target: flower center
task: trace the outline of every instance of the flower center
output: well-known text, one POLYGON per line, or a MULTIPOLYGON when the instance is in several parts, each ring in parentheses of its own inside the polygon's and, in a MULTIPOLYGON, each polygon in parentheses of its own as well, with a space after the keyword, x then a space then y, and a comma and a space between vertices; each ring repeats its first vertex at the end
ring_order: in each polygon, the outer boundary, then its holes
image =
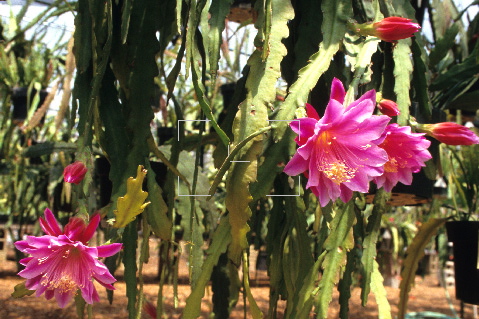
POLYGON ((398 166, 399 166, 398 162, 395 157, 390 157, 388 161, 384 165, 384 171, 390 173, 394 173, 398 172, 398 166))
POLYGON ((344 162, 337 162, 335 163, 331 163, 324 165, 321 170, 330 180, 339 185, 340 184, 348 181, 352 179, 355 175, 356 169, 349 168, 344 162))
POLYGON ((357 169, 350 164, 347 158, 349 152, 342 144, 337 142, 335 137, 328 131, 321 133, 317 140, 317 160, 316 165, 319 171, 323 172, 327 178, 336 184, 340 184, 348 181, 354 178, 357 169))
POLYGON ((79 279, 83 271, 81 263, 81 252, 77 247, 68 245, 58 251, 54 254, 44 258, 40 263, 47 262, 50 258, 50 266, 46 272, 43 275, 40 283, 49 290, 53 290, 57 289, 61 294, 70 293, 75 293, 77 289, 84 287, 83 283, 79 279))
POLYGON ((41 284, 48 287, 48 289, 58 289, 60 293, 65 294, 63 293, 74 292, 78 289, 78 286, 76 282, 72 279, 70 275, 66 273, 62 273, 62 274, 58 276, 59 275, 53 276, 56 278, 49 278, 49 274, 43 274, 41 284))

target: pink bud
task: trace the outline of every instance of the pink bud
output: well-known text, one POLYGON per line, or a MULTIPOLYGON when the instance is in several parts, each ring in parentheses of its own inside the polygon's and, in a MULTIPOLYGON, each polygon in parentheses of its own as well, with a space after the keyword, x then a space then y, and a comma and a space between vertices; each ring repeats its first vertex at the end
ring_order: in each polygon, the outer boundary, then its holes
POLYGON ((419 24, 415 23, 410 19, 399 17, 387 17, 380 21, 373 24, 374 29, 377 37, 384 41, 390 42, 394 42, 400 39, 408 38, 413 36, 415 32, 418 32, 420 28, 419 24))
POLYGON ((64 172, 64 181, 68 183, 79 184, 83 179, 87 171, 87 169, 85 165, 81 162, 77 161, 65 167, 64 172))
POLYGON ((391 117, 396 116, 400 114, 397 103, 391 100, 386 99, 382 99, 378 102, 377 106, 380 112, 383 114, 391 117))
POLYGON ((364 36, 370 35, 371 36, 375 36, 386 42, 395 42, 401 39, 405 39, 413 36, 415 32, 418 32, 421 28, 419 24, 415 23, 410 19, 399 17, 388 17, 372 24, 368 23, 352 25, 356 32, 364 36))
POLYGON ((430 124, 425 124, 420 126, 419 129, 424 132, 441 142, 450 145, 466 145, 479 144, 479 138, 473 131, 466 127, 462 125, 456 123, 450 122, 442 122, 444 123, 430 124))

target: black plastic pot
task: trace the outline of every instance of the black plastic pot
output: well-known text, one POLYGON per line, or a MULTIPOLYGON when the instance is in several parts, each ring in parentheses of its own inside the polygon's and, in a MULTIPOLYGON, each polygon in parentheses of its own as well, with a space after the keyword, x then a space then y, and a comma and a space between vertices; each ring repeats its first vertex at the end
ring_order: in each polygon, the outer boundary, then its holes
MULTIPOLYGON (((432 199, 435 181, 429 179, 422 170, 419 172, 413 174, 413 180, 411 185, 405 185, 399 182, 392 190, 390 199, 387 203, 391 206, 399 207, 400 206, 415 206, 428 203, 432 199)), ((366 197, 368 203, 372 203, 375 194, 377 190, 376 183, 370 182, 370 190, 366 197)))
POLYGON ((447 222, 446 225, 448 240, 453 243, 454 264, 456 293, 456 298, 470 304, 479 304, 479 279, 478 258, 478 244, 479 222, 475 221, 455 221, 453 222, 447 222))
MULTIPOLYGON (((28 87, 21 87, 19 88, 13 88, 12 101, 13 106, 12 119, 19 122, 23 121, 27 118, 28 110, 32 103, 33 99, 37 93, 38 90, 32 89, 30 94, 30 98, 27 102, 28 92, 28 87)), ((44 102, 48 94, 47 90, 41 90, 39 93, 39 97, 40 99, 37 108, 41 106, 44 102)))
POLYGON ((433 194, 433 190, 435 181, 432 180, 427 177, 422 169, 420 172, 413 174, 413 180, 411 185, 405 185, 399 182, 392 190, 390 205, 395 206, 410 206, 421 205, 429 202, 432 198, 433 194))

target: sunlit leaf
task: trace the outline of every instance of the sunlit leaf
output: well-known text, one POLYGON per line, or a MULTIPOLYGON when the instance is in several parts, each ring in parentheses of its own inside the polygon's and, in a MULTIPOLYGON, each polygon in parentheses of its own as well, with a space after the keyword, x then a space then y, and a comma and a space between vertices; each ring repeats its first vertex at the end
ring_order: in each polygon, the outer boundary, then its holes
POLYGON ((115 223, 112 225, 117 228, 121 228, 124 227, 132 221, 133 221, 138 214, 142 213, 144 209, 150 202, 145 203, 146 198, 148 197, 148 193, 142 190, 143 181, 146 175, 147 171, 142 168, 144 167, 139 164, 136 178, 130 177, 127 181, 127 193, 123 196, 118 198, 117 203, 117 208, 114 212, 115 216, 115 223))
POLYGON ((442 218, 432 218, 422 225, 406 252, 407 256, 403 263, 403 269, 401 273, 400 294, 400 298, 398 308, 398 319, 404 319, 407 309, 409 292, 414 282, 415 276, 419 261, 424 255, 424 251, 426 246, 430 241, 433 235, 437 232, 438 228, 445 223, 446 219, 442 218))

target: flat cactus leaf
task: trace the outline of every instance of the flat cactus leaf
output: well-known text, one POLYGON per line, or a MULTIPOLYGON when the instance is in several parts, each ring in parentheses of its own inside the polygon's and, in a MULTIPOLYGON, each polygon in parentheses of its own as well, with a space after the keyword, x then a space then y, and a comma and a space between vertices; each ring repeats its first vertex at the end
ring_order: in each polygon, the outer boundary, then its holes
POLYGON ((391 308, 389 302, 387 298, 387 292, 383 284, 384 280, 379 270, 379 266, 376 260, 374 260, 373 265, 373 270, 371 278, 371 290, 374 294, 378 308, 378 319, 392 319, 391 308))
MULTIPOLYGON (((344 0, 337 1, 335 0, 326 0, 322 2, 321 8, 323 12, 323 21, 321 27, 323 31, 323 40, 320 45, 319 51, 311 56, 309 64, 300 70, 298 78, 292 85, 289 90, 288 94, 278 113, 275 117, 276 120, 293 120, 297 107, 302 106, 306 103, 310 92, 314 87, 320 78, 329 67, 334 56, 338 52, 341 42, 344 37, 346 30, 347 17, 351 15, 352 9, 351 2, 344 0)), ((287 127, 287 122, 279 121, 273 124, 274 131, 273 132, 275 140, 279 140, 283 135, 287 127)))
POLYGON ((117 208, 114 212, 115 217, 115 221, 112 227, 119 228, 124 227, 134 220, 137 215, 143 212, 144 208, 149 204, 149 202, 145 203, 146 198, 148 197, 148 193, 142 190, 143 181, 146 175, 147 171, 142 168, 144 167, 139 164, 136 178, 130 177, 127 181, 127 191, 125 195, 118 198, 117 203, 117 208))
POLYGON ((479 65, 477 62, 479 55, 479 45, 477 42, 474 49, 466 59, 461 63, 454 65, 435 79, 429 86, 429 90, 434 91, 446 90, 452 87, 452 88, 461 82, 469 80, 474 77, 475 74, 479 73, 479 65))
POLYGON ((321 266, 323 270, 323 274, 319 283, 318 301, 318 318, 327 318, 328 314, 328 306, 332 299, 333 289, 338 282, 341 275, 342 270, 346 265, 347 258, 346 253, 354 247, 354 240, 352 234, 352 227, 356 219, 354 211, 354 204, 350 202, 336 212, 331 224, 331 233, 324 243, 324 247, 327 252, 324 261, 321 266))
POLYGON ((172 221, 167 217, 168 208, 162 196, 162 190, 158 184, 155 179, 155 174, 151 168, 148 160, 145 164, 148 171, 147 178, 147 184, 149 192, 148 191, 149 200, 151 203, 146 209, 146 215, 148 223, 155 235, 164 240, 170 240, 172 233, 172 221))
POLYGON ((361 258, 361 262, 363 266, 363 279, 361 284, 362 288, 361 295, 362 305, 366 306, 370 289, 371 280, 374 269, 374 264, 377 253, 377 249, 376 244, 379 238, 381 223, 381 218, 387 208, 386 202, 389 198, 389 194, 382 188, 377 191, 377 192, 374 198, 374 205, 372 213, 368 219, 368 223, 366 227, 366 234, 363 243, 363 254, 361 258))
POLYGON ((204 295, 206 286, 210 280, 211 275, 213 268, 218 262, 220 255, 225 252, 231 241, 231 227, 227 217, 222 218, 218 227, 213 234, 212 242, 206 253, 206 258, 201 268, 200 274, 196 281, 196 285, 187 299, 183 313, 183 319, 194 319, 200 317, 201 307, 201 302, 204 295))
POLYGON ((454 46, 456 37, 459 32, 459 28, 457 24, 453 24, 452 26, 448 28, 443 36, 436 41, 434 48, 432 48, 429 57, 429 66, 432 68, 436 68, 437 64, 447 55, 450 49, 454 46))
POLYGON ((352 71, 354 71, 354 76, 351 82, 345 98, 345 105, 350 104, 354 99, 357 93, 359 84, 370 82, 371 72, 372 72, 370 67, 372 62, 371 59, 373 54, 377 51, 378 45, 380 41, 374 37, 369 37, 360 45, 360 49, 356 58, 356 63, 352 66, 352 71))
MULTIPOLYGON (((271 34, 269 38, 269 53, 267 59, 263 62, 261 50, 256 50, 249 59, 247 64, 251 66, 246 83, 248 91, 246 100, 241 103, 233 125, 234 138, 237 144, 249 136, 268 126, 268 106, 276 99, 276 83, 280 75, 280 63, 286 53, 286 49, 281 39, 288 37, 287 21, 293 18, 293 9, 289 1, 276 0, 272 2, 273 13, 272 17, 271 34)), ((257 172, 257 158, 263 149, 262 136, 258 136, 250 141, 240 151, 236 159, 244 162, 235 162, 231 167, 226 186, 227 193, 226 206, 230 214, 230 221, 232 229, 232 243, 228 254, 235 264, 239 264, 242 254, 242 250, 248 247, 246 236, 249 230, 247 222, 251 215, 251 211, 249 207, 252 197, 249 191, 249 184, 256 180, 257 172)))
POLYGON ((414 67, 413 72, 413 79, 415 95, 418 102, 420 114, 421 114, 423 118, 422 121, 431 122, 432 111, 431 102, 430 104, 427 82, 428 71, 426 65, 426 58, 427 56, 425 51, 420 45, 418 39, 413 39, 411 48, 413 56, 414 67))
POLYGON ((396 100, 400 113, 397 117, 397 123, 400 125, 407 125, 409 117, 409 108, 411 104, 411 101, 409 93, 411 85, 411 77, 413 69, 411 58, 411 51, 410 47, 411 39, 404 39, 398 41, 393 51, 395 84, 394 87, 394 91, 397 97, 396 100))
POLYGON ((249 306, 251 314, 253 319, 262 319, 264 316, 262 312, 258 306, 252 294, 249 282, 249 276, 248 257, 246 251, 244 251, 243 254, 243 282, 244 292, 249 303, 249 306))
POLYGON ((210 29, 208 34, 209 40, 209 54, 210 68, 211 80, 212 86, 216 85, 216 81, 218 68, 218 62, 220 58, 220 48, 223 42, 222 33, 225 27, 225 19, 229 12, 232 0, 212 0, 211 5, 209 10, 211 17, 209 20, 209 27, 210 29))

